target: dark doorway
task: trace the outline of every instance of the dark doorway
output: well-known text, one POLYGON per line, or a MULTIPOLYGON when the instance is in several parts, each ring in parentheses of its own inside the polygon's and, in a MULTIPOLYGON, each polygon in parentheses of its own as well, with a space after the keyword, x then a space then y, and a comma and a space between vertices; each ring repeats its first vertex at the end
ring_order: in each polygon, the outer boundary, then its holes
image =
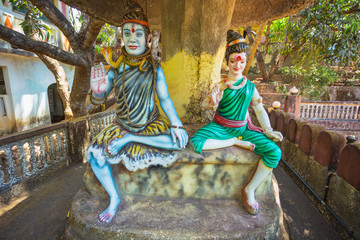
POLYGON ((50 85, 47 90, 49 103, 50 112, 51 118, 51 122, 54 123, 59 122, 65 119, 64 108, 61 98, 57 90, 57 87, 56 83, 54 83, 50 85))

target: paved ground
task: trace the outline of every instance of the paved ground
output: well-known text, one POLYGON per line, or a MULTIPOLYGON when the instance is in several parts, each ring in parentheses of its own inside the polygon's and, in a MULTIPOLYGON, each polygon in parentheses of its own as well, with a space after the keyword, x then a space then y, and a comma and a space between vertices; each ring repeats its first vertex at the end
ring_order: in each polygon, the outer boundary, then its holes
MULTIPOLYGON (((68 167, 63 171, 57 173, 31 191, 30 196, 15 207, 0 217, 0 240, 10 239, 11 240, 24 239, 29 240, 33 239, 40 240, 48 240, 59 239, 65 228, 67 215, 72 199, 74 195, 82 185, 82 179, 86 166, 83 164, 77 164, 68 167)), ((295 239, 340 239, 333 229, 305 196, 283 169, 278 167, 274 172, 279 184, 281 202, 286 220, 287 220, 290 232, 290 238, 295 239)))

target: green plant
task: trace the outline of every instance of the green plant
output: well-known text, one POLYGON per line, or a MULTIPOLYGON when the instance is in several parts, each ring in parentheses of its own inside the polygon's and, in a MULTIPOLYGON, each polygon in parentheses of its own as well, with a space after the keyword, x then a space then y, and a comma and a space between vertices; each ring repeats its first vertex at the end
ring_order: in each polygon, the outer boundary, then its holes
POLYGON ((327 86, 333 83, 339 79, 341 74, 332 68, 325 65, 320 65, 313 62, 309 68, 305 69, 300 66, 296 66, 287 67, 283 68, 283 73, 286 75, 290 75, 295 78, 296 77, 302 77, 303 79, 301 86, 302 91, 301 92, 302 94, 309 95, 318 100, 324 99, 327 100, 327 86))
POLYGON ((116 36, 116 31, 112 25, 106 23, 102 28, 97 38, 97 42, 100 42, 100 44, 95 44, 95 50, 99 53, 101 53, 101 47, 114 47, 116 44, 116 40, 117 34, 116 36))
MULTIPOLYGON (((23 22, 20 25, 25 33, 27 33, 31 34, 36 33, 39 35, 40 39, 44 40, 48 39, 52 36, 52 32, 50 27, 43 23, 41 19, 43 17, 43 13, 37 8, 29 1, 23 0, 9 0, 14 9, 25 12, 25 18, 23 22)), ((3 4, 6 0, 2 0, 3 4)))

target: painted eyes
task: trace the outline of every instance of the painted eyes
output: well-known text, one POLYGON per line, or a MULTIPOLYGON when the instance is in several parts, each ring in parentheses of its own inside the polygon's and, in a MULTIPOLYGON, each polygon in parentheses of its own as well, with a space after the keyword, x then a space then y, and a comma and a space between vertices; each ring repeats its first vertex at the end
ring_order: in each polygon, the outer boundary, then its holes
MULTIPOLYGON (((124 36, 129 37, 131 36, 131 33, 129 31, 125 31, 124 34, 124 36)), ((141 32, 136 32, 135 35, 137 37, 142 37, 143 35, 143 33, 141 32)))
MULTIPOLYGON (((230 60, 230 63, 233 64, 238 61, 237 59, 237 61, 233 60, 230 60)), ((241 60, 240 63, 243 64, 247 62, 245 60, 241 60)))

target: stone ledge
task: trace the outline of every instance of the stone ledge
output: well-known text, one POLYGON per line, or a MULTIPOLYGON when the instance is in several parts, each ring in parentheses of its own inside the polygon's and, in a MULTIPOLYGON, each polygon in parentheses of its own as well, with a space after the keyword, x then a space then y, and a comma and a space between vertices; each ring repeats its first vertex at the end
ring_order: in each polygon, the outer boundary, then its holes
MULTIPOLYGON (((133 172, 128 171, 122 164, 112 165, 113 174, 117 188, 121 194, 138 194, 146 196, 167 197, 187 197, 208 199, 217 198, 237 198, 241 190, 248 182, 252 176, 257 166, 259 156, 248 150, 232 147, 209 151, 205 151, 201 154, 195 153, 189 146, 184 150, 179 152, 177 156, 177 161, 167 168, 161 167, 153 166, 141 171, 133 172)), ((89 166, 84 177, 85 186, 91 194, 105 197, 107 194, 93 173, 89 166)), ((271 173, 259 187, 257 191, 258 195, 265 195, 270 191, 271 179, 271 173)))
POLYGON ((245 212, 236 199, 213 199, 175 198, 146 197, 137 195, 127 196, 124 199, 124 208, 119 211, 110 224, 103 224, 98 222, 97 217, 100 212, 106 207, 107 202, 100 198, 92 196, 82 188, 75 197, 71 209, 71 213, 65 233, 65 239, 170 239, 174 240, 181 239, 274 239, 279 227, 280 206, 275 199, 278 194, 274 185, 278 185, 274 177, 272 183, 272 193, 258 198, 260 205, 260 211, 258 215, 254 217, 245 212))

